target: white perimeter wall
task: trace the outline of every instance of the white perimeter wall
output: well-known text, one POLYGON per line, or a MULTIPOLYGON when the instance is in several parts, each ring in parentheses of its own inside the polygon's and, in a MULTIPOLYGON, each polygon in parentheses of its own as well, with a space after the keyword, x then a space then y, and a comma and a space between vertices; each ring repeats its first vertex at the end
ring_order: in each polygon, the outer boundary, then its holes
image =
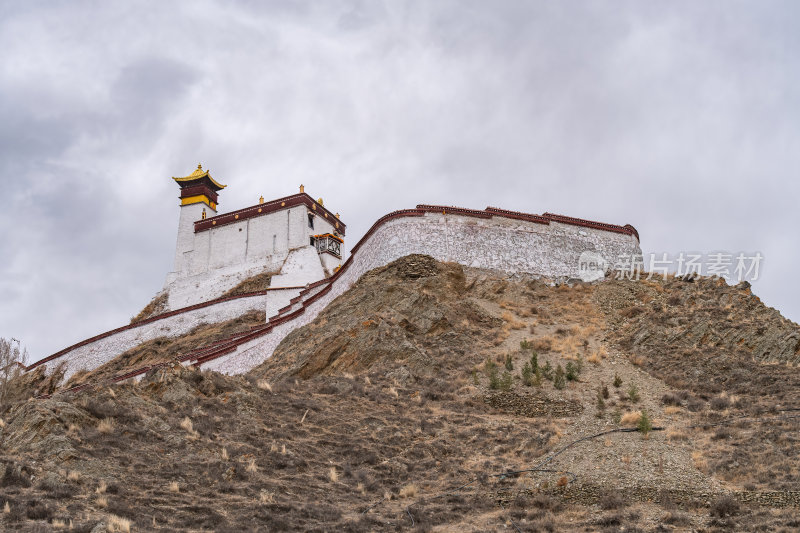
POLYGON ((366 272, 409 254, 427 254, 441 261, 454 261, 466 266, 504 271, 512 273, 519 272, 555 278, 578 278, 579 255, 586 250, 597 253, 613 264, 619 256, 641 253, 638 241, 633 236, 552 222, 546 225, 495 217, 488 219, 427 213, 424 217, 406 217, 390 220, 377 229, 357 250, 347 270, 333 282, 332 290, 313 303, 295 320, 279 325, 266 335, 240 345, 236 352, 207 362, 202 367, 228 374, 244 373, 257 366, 272 355, 281 340, 293 330, 310 322, 332 301, 347 290, 366 272))
POLYGON ((172 316, 118 332, 83 346, 78 347, 56 359, 46 363, 49 373, 62 362, 65 366, 64 382, 76 372, 85 369, 94 369, 110 361, 122 353, 147 341, 160 337, 174 337, 184 335, 200 324, 221 322, 233 319, 253 310, 260 311, 266 306, 267 296, 259 295, 234 299, 172 316))

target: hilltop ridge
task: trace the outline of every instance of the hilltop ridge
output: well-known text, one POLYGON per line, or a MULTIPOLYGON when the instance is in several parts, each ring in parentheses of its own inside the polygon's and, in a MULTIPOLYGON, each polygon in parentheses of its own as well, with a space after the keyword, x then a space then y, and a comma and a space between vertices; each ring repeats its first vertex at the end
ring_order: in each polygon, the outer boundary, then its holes
POLYGON ((308 323, 285 337, 269 360, 242 377, 170 365, 150 371, 139 383, 110 384, 104 380, 78 393, 58 393, 52 380, 28 383, 28 395, 39 386, 56 393, 49 399, 21 402, 2 416, 0 459, 6 466, 1 482, 11 511, 0 519, 5 527, 26 531, 71 520, 78 531, 113 522, 115 515, 141 529, 353 531, 426 530, 437 531, 537 530, 619 531, 795 529, 800 522, 800 485, 796 410, 798 326, 762 304, 745 285, 730 287, 713 279, 676 279, 567 284, 444 263, 423 255, 410 255, 368 272, 308 323), (655 430, 645 436, 635 429, 645 411, 655 430), (540 375, 523 372, 535 357, 540 375))

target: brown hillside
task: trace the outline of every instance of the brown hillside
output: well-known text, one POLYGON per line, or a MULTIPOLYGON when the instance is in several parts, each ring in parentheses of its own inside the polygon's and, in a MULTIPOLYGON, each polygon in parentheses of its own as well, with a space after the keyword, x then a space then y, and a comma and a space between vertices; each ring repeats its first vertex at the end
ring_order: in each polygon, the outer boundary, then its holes
POLYGON ((153 371, 139 383, 99 387, 77 394, 56 394, 51 399, 21 402, 5 415, 0 434, 0 459, 6 466, 0 482, 0 504, 10 503, 0 525, 8 530, 45 531, 72 522, 74 531, 108 530, 114 514, 128 520, 135 531, 535 531, 796 530, 800 523, 798 432, 796 377, 790 340, 798 329, 745 290, 708 281, 622 282, 552 286, 545 281, 439 263, 426 256, 410 256, 367 274, 309 324, 286 337, 270 360, 246 376, 232 377, 177 367, 153 371), (655 430, 646 435, 632 431, 645 412, 655 430), (524 372, 535 357, 539 372, 524 372))

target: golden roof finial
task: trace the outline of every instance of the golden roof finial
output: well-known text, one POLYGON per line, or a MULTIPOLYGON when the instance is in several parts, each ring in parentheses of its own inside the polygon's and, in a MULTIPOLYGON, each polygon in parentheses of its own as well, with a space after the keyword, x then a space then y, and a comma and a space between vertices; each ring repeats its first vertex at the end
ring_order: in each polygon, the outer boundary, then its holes
POLYGON ((264 198, 262 194, 259 199, 259 204, 263 204, 264 202, 264 198))
POLYGON ((202 167, 201 163, 198 163, 197 170, 198 170, 202 171, 202 167))
POLYGON ((300 193, 303 193, 304 191, 304 186, 302 183, 299 188, 300 193))
POLYGON ((318 198, 317 203, 322 206, 324 206, 324 202, 322 197, 318 198))

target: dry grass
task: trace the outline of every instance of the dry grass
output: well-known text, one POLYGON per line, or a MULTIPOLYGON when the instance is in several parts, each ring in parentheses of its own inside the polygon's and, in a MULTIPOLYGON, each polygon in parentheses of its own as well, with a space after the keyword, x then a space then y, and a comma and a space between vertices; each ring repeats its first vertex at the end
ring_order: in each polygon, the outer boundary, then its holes
POLYGON ((706 472, 708 468, 708 464, 702 452, 698 450, 692 452, 692 457, 693 463, 696 468, 701 471, 706 472))
POLYGON ((664 408, 664 413, 667 415, 671 415, 678 414, 682 412, 682 408, 678 406, 668 406, 664 408))
POLYGON ((337 471, 335 467, 331 466, 328 473, 328 477, 331 482, 338 482, 339 477, 337 471))
POLYGON ((672 429, 667 430, 666 437, 667 435, 668 440, 673 441, 684 441, 688 440, 688 436, 685 432, 680 429, 670 428, 672 429))
POLYGON ((192 420, 187 416, 180 422, 180 427, 186 431, 190 439, 195 440, 199 438, 199 433, 194 430, 192 420))
POLYGON ((412 498, 416 496, 418 492, 417 486, 413 484, 408 484, 400 489, 399 494, 400 498, 412 498))
POLYGON ((98 486, 94 491, 98 494, 102 494, 106 492, 107 488, 107 484, 103 481, 101 480, 98 486))
POLYGON ((166 310, 168 302, 168 293, 165 292, 155 297, 134 317, 129 322, 133 324, 162 313, 166 310))
POLYGON ((268 490, 261 489, 259 496, 259 501, 262 505, 265 504, 269 504, 274 502, 275 495, 274 492, 266 491, 268 490))
POLYGON ((247 278, 225 293, 223 296, 231 296, 266 290, 270 285, 271 281, 271 277, 280 272, 263 272, 247 278))
POLYGON ((67 475, 67 480, 75 482, 79 481, 81 478, 81 474, 77 471, 71 470, 67 475))
POLYGON ((554 341, 553 337, 549 336, 544 336, 534 339, 532 342, 532 346, 535 351, 540 352, 547 352, 551 351, 553 347, 554 341))
POLYGON ((171 492, 176 493, 180 492, 180 487, 178 482, 176 481, 171 481, 167 489, 171 492))
POLYGON ((10 505, 8 501, 6 501, 3 508, 3 513, 6 514, 10 514, 11 510, 11 509, 10 505))
POLYGON ((95 501, 96 505, 100 507, 104 508, 108 506, 108 500, 106 496, 98 496, 95 501))
POLYGON ((107 521, 107 528, 106 528, 109 533, 130 533, 131 529, 131 522, 124 518, 114 515, 109 515, 107 521))
POLYGON ((194 431, 193 427, 193 423, 191 419, 187 416, 181 421, 180 426, 182 428, 186 431, 190 433, 194 431))
POLYGON ((503 329, 507 331, 510 329, 517 330, 525 328, 525 323, 518 320, 508 311, 505 311, 501 313, 501 317, 504 322, 503 329))
POLYGON ((224 446, 221 451, 221 456, 224 461, 228 461, 229 459, 229 455, 227 450, 224 446))
POLYGON ((246 467, 246 471, 249 473, 254 473, 258 471, 258 468, 255 459, 251 458, 248 463, 246 467))
POLYGON ((595 365, 600 365, 602 361, 600 357, 598 356, 596 351, 592 352, 588 357, 587 355, 586 361, 595 365))
POLYGON ((98 432, 105 434, 109 434, 113 433, 114 429, 114 424, 113 420, 109 418, 105 418, 99 422, 97 428, 98 432))
POLYGON ((267 380, 261 379, 257 381, 257 387, 262 390, 265 390, 271 393, 272 391, 272 386, 267 380))
POLYGON ((642 415, 641 411, 632 411, 624 414, 621 418, 620 423, 626 426, 634 426, 638 425, 642 415))

